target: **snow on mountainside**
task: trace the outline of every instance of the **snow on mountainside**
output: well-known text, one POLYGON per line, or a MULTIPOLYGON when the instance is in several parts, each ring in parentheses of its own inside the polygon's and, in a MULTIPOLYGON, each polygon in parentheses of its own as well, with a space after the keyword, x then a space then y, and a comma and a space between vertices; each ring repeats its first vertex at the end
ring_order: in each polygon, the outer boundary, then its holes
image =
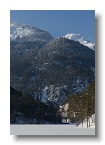
POLYGON ((18 37, 23 38, 21 37, 32 35, 34 34, 34 31, 30 26, 17 23, 12 23, 10 24, 11 30, 10 28, 11 33, 10 36, 11 40, 13 40, 17 38, 18 37))
POLYGON ((23 39, 23 41, 27 40, 25 41, 29 40, 27 41, 41 40, 45 41, 46 39, 51 40, 55 38, 48 32, 44 30, 34 27, 32 27, 26 24, 22 24, 15 22, 11 22, 10 25, 10 38, 12 41, 15 40, 20 40, 21 38, 21 42, 23 39))
POLYGON ((73 33, 69 33, 69 34, 64 35, 66 36, 62 36, 71 40, 77 41, 84 45, 85 46, 86 46, 92 49, 93 50, 95 50, 95 44, 91 42, 87 39, 86 39, 79 34, 73 33))
MULTIPOLYGON (((66 38, 60 38, 54 39, 54 37, 48 32, 35 27, 32 27, 25 24, 21 24, 16 22, 17 23, 11 23, 10 26, 11 33, 10 36, 11 41, 10 45, 11 53, 10 67, 11 71, 11 86, 17 90, 18 91, 28 93, 35 98, 40 98, 40 100, 44 103, 51 102, 55 104, 59 105, 66 99, 69 94, 74 94, 79 93, 86 89, 90 82, 94 80, 94 69, 95 61, 94 63, 95 52, 92 50, 76 41, 70 40, 66 38)), ((70 34, 68 38, 72 38, 70 34)), ((77 33, 78 38, 80 37, 77 33)), ((73 38, 76 39, 76 36, 73 38)))

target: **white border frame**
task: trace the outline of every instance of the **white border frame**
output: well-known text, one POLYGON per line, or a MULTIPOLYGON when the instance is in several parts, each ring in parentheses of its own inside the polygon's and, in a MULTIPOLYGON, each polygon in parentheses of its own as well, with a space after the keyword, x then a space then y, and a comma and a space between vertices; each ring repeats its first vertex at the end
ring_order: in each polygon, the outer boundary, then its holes
POLYGON ((4 1, 0 1, 0 33, 1 31, 0 40, 1 40, 0 45, 0 95, 1 99, 0 104, 0 143, 3 144, 9 144, 14 145, 14 143, 16 143, 20 145, 33 144, 37 143, 39 144, 48 145, 59 144, 61 145, 73 143, 75 145, 79 144, 82 145, 87 145, 90 143, 94 145, 101 144, 105 144, 105 117, 104 113, 105 107, 105 40, 104 42, 105 36, 105 7, 104 5, 105 1, 103 0, 99 1, 101 0, 94 1, 90 0, 86 1, 82 0, 61 0, 63 1, 55 0, 51 1, 51 0, 12 0, 6 1, 8 0, 2 0, 4 1), (96 124, 97 134, 95 138, 94 138, 88 137, 90 138, 84 137, 80 138, 76 137, 77 138, 71 137, 49 137, 21 136, 10 136, 10 96, 9 98, 10 90, 10 62, 9 60, 10 52, 9 48, 10 44, 9 38, 10 34, 10 18, 9 14, 10 10, 24 10, 42 10, 46 9, 50 10, 51 9, 58 10, 56 9, 63 10, 90 10, 95 9, 96 13, 96 17, 98 18, 97 29, 97 48, 98 46, 97 53, 97 105, 97 126, 96 124))
MULTIPOLYGON (((82 128, 74 126, 76 127, 73 126, 75 125, 63 125, 65 124, 60 125, 54 124, 55 125, 50 124, 52 125, 43 125, 45 124, 37 125, 36 124, 30 125, 31 124, 25 125, 18 125, 20 124, 12 125, 11 123, 10 128, 10 134, 13 135, 94 135, 94 136, 96 135, 95 130, 95 128, 82 128)), ((94 30, 95 32, 95 29, 94 30)))

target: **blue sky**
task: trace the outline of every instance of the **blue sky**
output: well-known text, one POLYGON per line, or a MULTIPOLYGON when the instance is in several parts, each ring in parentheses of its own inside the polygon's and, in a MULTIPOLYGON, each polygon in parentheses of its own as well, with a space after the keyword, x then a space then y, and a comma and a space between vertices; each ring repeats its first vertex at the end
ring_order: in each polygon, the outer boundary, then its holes
POLYGON ((56 37, 59 37, 67 34, 68 33, 78 33, 82 35, 84 37, 88 39, 93 42, 95 42, 95 11, 93 10, 11 10, 10 13, 10 21, 15 22, 19 22, 24 24, 28 24, 32 26, 34 26, 38 28, 44 29, 46 30, 56 37))

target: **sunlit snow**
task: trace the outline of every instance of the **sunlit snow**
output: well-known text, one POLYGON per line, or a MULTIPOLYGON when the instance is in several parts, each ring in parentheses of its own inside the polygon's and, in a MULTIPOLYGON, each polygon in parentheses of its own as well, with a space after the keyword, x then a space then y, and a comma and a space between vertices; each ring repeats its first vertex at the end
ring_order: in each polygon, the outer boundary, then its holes
POLYGON ((62 36, 71 40, 77 41, 84 45, 85 46, 86 46, 94 50, 95 48, 95 44, 91 42, 87 39, 86 39, 79 34, 73 33, 69 33, 69 34, 64 35, 66 36, 62 36))

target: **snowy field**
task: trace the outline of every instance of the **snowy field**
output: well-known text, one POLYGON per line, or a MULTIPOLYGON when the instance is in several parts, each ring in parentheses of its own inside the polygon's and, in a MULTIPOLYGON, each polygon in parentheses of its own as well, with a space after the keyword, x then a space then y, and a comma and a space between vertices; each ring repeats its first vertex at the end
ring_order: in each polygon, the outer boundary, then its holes
POLYGON ((64 125, 10 125, 10 134, 13 135, 83 135, 81 136, 85 135, 89 136, 91 135, 95 135, 95 125, 90 126, 92 127, 86 128, 86 125, 85 122, 83 128, 82 125, 79 125, 78 127, 75 125, 68 125, 70 124, 64 125))
MULTIPOLYGON (((83 125, 83 127, 82 126, 82 124, 79 125, 78 128, 86 128, 87 128, 87 122, 84 122, 83 125)), ((95 123, 90 123, 90 127, 89 128, 94 128, 95 130, 95 123)), ((88 124, 88 126, 89 126, 89 125, 88 124)))

